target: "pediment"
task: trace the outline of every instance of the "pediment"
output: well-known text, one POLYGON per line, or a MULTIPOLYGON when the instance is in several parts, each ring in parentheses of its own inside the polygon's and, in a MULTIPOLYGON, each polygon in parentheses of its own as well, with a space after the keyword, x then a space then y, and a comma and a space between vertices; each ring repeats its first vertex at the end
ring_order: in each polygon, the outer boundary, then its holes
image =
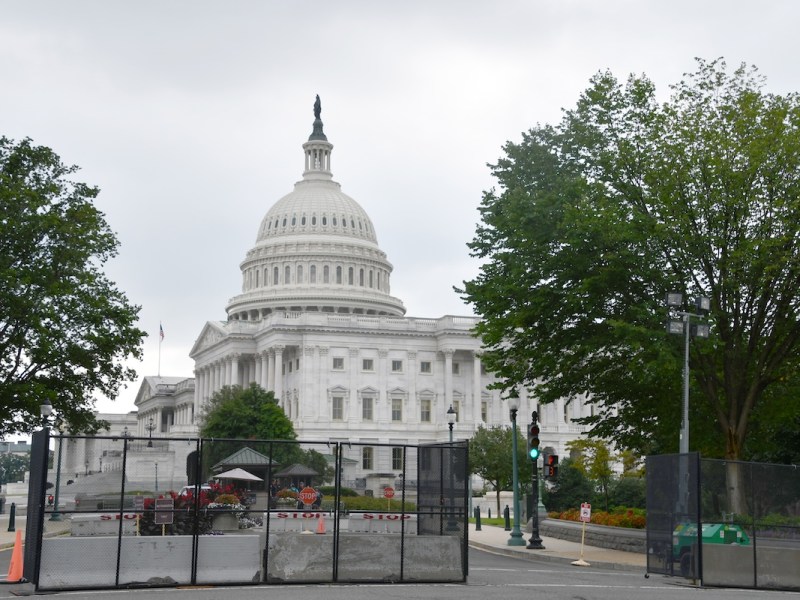
POLYGON ((221 322, 210 321, 206 323, 191 350, 189 355, 192 359, 198 354, 216 345, 226 338, 228 334, 221 322))

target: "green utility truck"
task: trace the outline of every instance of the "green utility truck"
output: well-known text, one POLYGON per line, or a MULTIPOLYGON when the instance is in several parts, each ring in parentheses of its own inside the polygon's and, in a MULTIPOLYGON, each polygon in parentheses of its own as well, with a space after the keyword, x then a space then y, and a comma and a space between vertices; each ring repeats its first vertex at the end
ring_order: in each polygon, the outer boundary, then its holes
MULTIPOLYGON (((677 526, 673 532, 673 560, 680 563, 680 572, 683 577, 693 577, 695 573, 695 547, 698 541, 697 525, 693 522, 677 526)), ((729 523, 703 523, 701 534, 703 544, 727 544, 750 545, 750 538, 740 525, 729 523)))

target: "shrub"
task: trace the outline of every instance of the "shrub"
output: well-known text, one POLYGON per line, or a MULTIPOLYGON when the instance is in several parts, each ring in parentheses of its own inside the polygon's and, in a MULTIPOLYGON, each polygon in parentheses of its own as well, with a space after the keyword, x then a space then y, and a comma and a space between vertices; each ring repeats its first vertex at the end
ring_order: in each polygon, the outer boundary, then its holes
MULTIPOLYGON (((592 511, 591 520, 591 524, 619 527, 642 529, 646 527, 646 520, 645 511, 641 509, 628 509, 620 508, 611 512, 599 511, 592 511)), ((577 509, 570 509, 565 511, 548 513, 549 518, 573 521, 580 521, 580 511, 577 509)))

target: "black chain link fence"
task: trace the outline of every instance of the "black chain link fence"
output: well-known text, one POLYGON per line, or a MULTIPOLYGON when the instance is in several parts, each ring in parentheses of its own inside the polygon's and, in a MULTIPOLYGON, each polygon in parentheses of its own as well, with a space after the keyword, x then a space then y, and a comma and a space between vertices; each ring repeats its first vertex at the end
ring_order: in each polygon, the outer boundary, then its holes
POLYGON ((796 466, 702 459, 696 453, 680 455, 651 456, 647 460, 647 520, 648 572, 682 576, 688 579, 701 581, 703 585, 792 590, 800 589, 800 475, 796 466))
POLYGON ((160 439, 125 437, 52 436, 46 431, 34 434, 29 502, 25 576, 39 590, 147 587, 210 584, 349 582, 464 582, 467 575, 468 450, 466 442, 420 446, 390 444, 296 442, 261 440, 160 439), (92 456, 83 465, 75 464, 75 456, 92 456))

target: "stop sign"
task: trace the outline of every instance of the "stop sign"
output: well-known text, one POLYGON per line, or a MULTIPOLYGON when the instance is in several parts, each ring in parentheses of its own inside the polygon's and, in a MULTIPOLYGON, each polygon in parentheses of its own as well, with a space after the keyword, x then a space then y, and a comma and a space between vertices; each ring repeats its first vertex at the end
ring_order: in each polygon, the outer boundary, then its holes
POLYGON ((394 495, 394 489, 391 487, 385 487, 383 493, 384 497, 388 499, 391 499, 394 495))
POLYGON ((302 501, 304 505, 311 505, 316 500, 317 496, 316 492, 313 488, 309 487, 305 487, 298 493, 298 498, 302 501))

